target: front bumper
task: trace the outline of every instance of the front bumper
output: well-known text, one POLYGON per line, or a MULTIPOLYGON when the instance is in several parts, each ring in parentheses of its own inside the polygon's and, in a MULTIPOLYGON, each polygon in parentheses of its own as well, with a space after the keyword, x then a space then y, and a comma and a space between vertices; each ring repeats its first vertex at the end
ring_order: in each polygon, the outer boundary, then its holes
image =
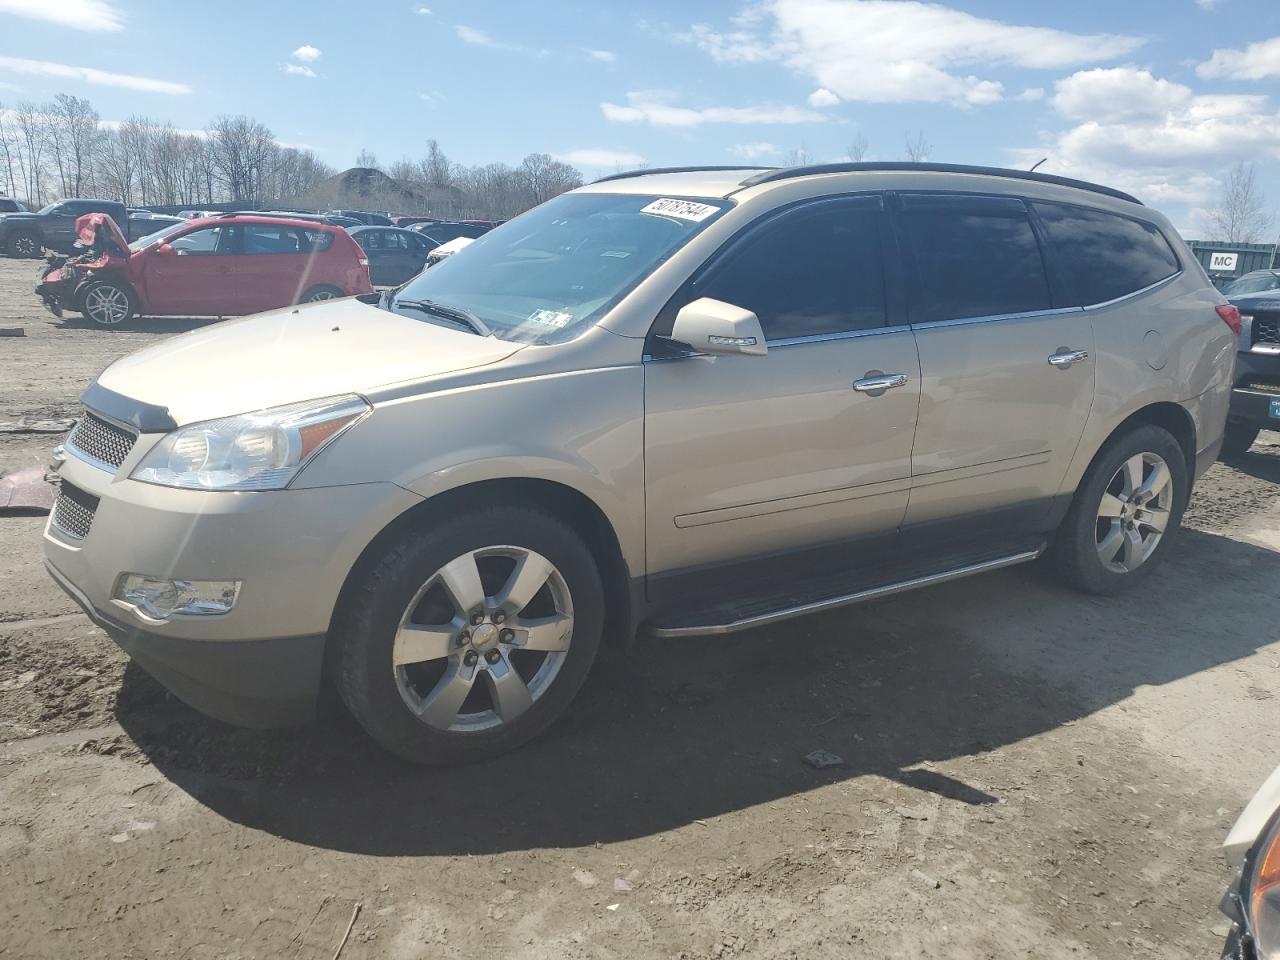
POLYGON ((361 552, 382 528, 421 499, 390 482, 265 492, 221 493, 173 489, 126 479, 130 470, 160 436, 143 434, 118 472, 114 474, 70 454, 59 468, 60 479, 98 500, 86 533, 78 540, 59 529, 52 513, 44 534, 45 562, 52 576, 119 645, 168 688, 196 708, 228 722, 254 726, 296 723, 310 716, 319 687, 324 640, 339 592, 361 552), (158 622, 114 596, 119 579, 128 573, 199 580, 236 579, 243 583, 234 609, 220 616, 174 616, 158 622))
POLYGON ((1272 400, 1280 397, 1280 354, 1265 354, 1250 352, 1242 352, 1237 355, 1236 385, 1232 392, 1228 418, 1234 422, 1243 422, 1271 429, 1280 429, 1280 418, 1271 417, 1272 400))

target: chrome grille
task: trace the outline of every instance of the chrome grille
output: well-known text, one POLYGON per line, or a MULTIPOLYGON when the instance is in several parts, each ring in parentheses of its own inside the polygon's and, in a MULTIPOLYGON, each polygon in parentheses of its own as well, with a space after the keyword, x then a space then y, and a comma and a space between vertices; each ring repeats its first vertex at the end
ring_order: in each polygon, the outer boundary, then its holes
POLYGON ((87 412, 69 436, 69 445, 90 459, 117 470, 124 461, 136 440, 136 434, 87 412))
POLYGON ((53 509, 52 518, 52 525, 70 539, 81 540, 87 536, 99 502, 97 498, 63 481, 60 492, 53 509))
POLYGON ((1264 344, 1276 346, 1280 346, 1280 314, 1270 313, 1268 314, 1255 314, 1252 323, 1252 343, 1257 344, 1264 344))

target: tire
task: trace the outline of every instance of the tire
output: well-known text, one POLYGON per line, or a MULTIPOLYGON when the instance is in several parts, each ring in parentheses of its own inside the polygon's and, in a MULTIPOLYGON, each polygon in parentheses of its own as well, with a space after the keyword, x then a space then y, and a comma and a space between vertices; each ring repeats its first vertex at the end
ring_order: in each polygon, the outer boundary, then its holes
POLYGON ((600 645, 604 621, 603 587, 594 559, 583 541, 564 523, 542 510, 514 505, 470 509, 426 528, 408 527, 352 576, 334 618, 336 681, 341 697, 362 727, 384 748, 418 764, 450 764, 474 762, 508 752, 540 734, 565 711, 586 678, 600 645), (529 602, 518 606, 530 584, 541 584, 529 602), (486 617, 478 624, 474 617, 483 602, 486 617), (546 649, 519 648, 520 639, 546 649), (502 603, 511 587, 515 596, 502 603))
POLYGON ((125 284, 108 280, 91 282, 84 287, 77 297, 77 308, 84 318, 101 327, 115 327, 125 322, 137 313, 137 305, 131 290, 125 284))
POLYGON ((1189 476, 1184 452, 1171 433, 1155 425, 1144 425, 1113 439, 1100 453, 1078 487, 1073 503, 1057 534, 1051 555, 1059 574, 1079 590, 1096 595, 1112 595, 1134 587, 1151 575, 1160 563, 1178 529, 1189 494, 1189 476), (1138 465, 1142 483, 1134 481, 1132 470, 1138 465), (1152 498, 1144 500, 1147 487, 1155 488, 1152 498), (1156 480, 1163 464, 1164 483, 1156 480), (1135 490, 1140 494, 1137 502, 1129 502, 1135 490))
POLYGON ((1225 428, 1223 444, 1221 449, 1220 458, 1225 459, 1235 459, 1244 456, 1256 440, 1260 432, 1260 427, 1241 421, 1228 421, 1225 428))
POLYGON ((37 258, 41 254, 43 247, 39 236, 29 231, 17 231, 5 242, 5 251, 10 257, 25 259, 37 258))
POLYGON ((308 290, 298 302, 301 303, 307 303, 320 302, 333 299, 342 298, 346 296, 345 292, 338 288, 330 285, 319 285, 308 290))

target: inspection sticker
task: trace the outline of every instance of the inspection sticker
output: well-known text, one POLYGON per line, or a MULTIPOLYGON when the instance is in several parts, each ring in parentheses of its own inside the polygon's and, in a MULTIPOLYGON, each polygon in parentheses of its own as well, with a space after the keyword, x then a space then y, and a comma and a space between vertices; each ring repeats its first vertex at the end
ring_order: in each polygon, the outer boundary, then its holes
POLYGON ((534 311, 528 318, 528 322, 555 328, 563 328, 570 324, 574 318, 573 313, 544 309, 534 311))
POLYGON ((651 202, 640 210, 641 213, 673 217, 694 222, 700 222, 718 212, 719 208, 715 206, 691 201, 668 198, 663 198, 651 202))

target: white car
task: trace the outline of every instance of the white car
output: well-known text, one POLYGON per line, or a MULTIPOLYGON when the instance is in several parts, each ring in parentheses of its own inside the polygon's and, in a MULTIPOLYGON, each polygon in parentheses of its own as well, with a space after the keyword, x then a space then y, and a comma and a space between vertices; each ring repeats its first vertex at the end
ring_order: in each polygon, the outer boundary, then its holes
POLYGON ((1280 768, 1277 768, 1264 783, 1237 820, 1224 843, 1224 851, 1229 863, 1238 868, 1233 884, 1222 901, 1221 908, 1233 922, 1221 955, 1224 960, 1275 960, 1280 957, 1280 768))

